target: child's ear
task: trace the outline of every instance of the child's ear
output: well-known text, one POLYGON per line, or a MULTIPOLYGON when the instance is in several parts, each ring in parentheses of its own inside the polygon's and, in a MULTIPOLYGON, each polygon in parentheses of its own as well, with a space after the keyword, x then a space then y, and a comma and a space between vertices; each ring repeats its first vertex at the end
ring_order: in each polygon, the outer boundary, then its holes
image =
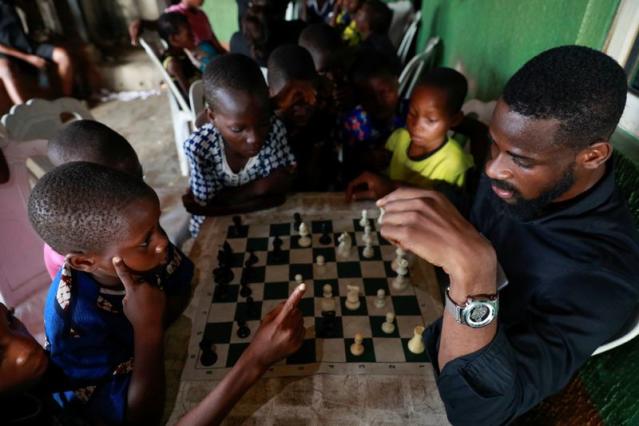
POLYGON ((464 113, 461 111, 459 111, 453 115, 451 122, 450 127, 454 127, 458 126, 462 122, 464 118, 464 113))
POLYGON ((96 261, 94 257, 90 255, 82 254, 78 253, 74 253, 67 256, 67 260, 72 268, 81 271, 90 273, 94 272, 97 267, 96 261))

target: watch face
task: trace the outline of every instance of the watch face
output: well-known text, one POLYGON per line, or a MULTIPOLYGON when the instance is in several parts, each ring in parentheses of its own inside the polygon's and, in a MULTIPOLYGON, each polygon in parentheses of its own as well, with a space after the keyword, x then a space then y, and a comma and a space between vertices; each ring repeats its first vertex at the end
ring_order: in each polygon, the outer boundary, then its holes
POLYGON ((467 305, 463 311, 465 322, 471 327, 478 328, 489 324, 495 318, 495 308, 493 303, 481 301, 474 301, 467 305))

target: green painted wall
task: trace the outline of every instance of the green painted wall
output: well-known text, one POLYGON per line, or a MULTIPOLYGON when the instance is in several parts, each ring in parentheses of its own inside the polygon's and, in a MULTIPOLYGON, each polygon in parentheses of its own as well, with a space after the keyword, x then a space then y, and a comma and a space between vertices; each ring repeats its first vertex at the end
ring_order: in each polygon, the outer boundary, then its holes
POLYGON ((206 12, 214 31, 219 39, 222 43, 228 43, 232 34, 238 30, 237 9, 236 0, 205 0, 202 9, 206 12))
POLYGON ((419 46, 423 46, 428 38, 436 35, 441 37, 443 41, 441 64, 460 69, 469 79, 469 96, 487 100, 498 97, 505 82, 523 63, 538 53, 551 47, 566 44, 578 44, 600 49, 603 45, 620 0, 425 0, 422 6, 422 29, 420 35, 419 46))

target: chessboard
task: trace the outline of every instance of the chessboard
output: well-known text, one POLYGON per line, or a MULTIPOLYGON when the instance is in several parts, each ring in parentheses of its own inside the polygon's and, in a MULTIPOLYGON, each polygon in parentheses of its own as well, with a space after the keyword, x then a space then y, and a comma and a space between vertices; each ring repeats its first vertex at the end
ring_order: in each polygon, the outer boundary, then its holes
POLYGON ((339 199, 334 199, 335 208, 304 208, 304 203, 268 211, 238 216, 214 218, 214 227, 198 238, 200 245, 196 261, 200 279, 188 359, 183 375, 184 380, 219 379, 231 368, 248 345, 263 316, 288 297, 300 280, 306 283, 307 290, 299 305, 306 329, 305 341, 299 351, 278 363, 267 372, 268 376, 310 375, 316 373, 343 374, 418 374, 430 364, 427 353, 414 354, 408 348, 408 342, 414 335, 415 327, 428 325, 442 313, 432 267, 419 259, 412 259, 406 278, 410 284, 401 290, 395 289, 397 249, 378 233, 378 210, 371 204, 346 204, 339 199), (337 253, 338 239, 342 233, 349 233, 353 247, 347 256, 337 253), (307 225, 311 242, 310 247, 300 247, 299 225, 302 221, 307 225), (335 311, 328 315, 322 308, 322 301, 329 287, 334 300, 335 311), (352 355, 350 348, 357 333, 362 335, 364 351, 360 356, 352 355), (348 292, 354 285, 359 287, 357 309, 348 308, 348 292), (362 208, 368 213, 368 251, 364 254, 367 239, 365 229, 360 225, 362 208), (394 328, 390 334, 381 329, 390 311, 394 328), (384 289, 384 307, 379 307, 379 289, 384 289), (318 256, 323 258, 322 264, 317 263, 318 256))

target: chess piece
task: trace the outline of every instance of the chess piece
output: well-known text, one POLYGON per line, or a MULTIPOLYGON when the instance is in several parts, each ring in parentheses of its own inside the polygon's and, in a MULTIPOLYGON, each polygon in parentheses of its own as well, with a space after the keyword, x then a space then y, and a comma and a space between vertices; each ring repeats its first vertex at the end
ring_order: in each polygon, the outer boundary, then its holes
POLYGON ((392 334, 395 330, 395 326, 394 322, 395 318, 395 314, 391 312, 387 312, 385 321, 382 325, 381 328, 384 333, 388 334, 392 334))
POLYGON ((372 244, 372 235, 371 230, 372 230, 369 224, 367 224, 364 228, 364 235, 362 236, 362 240, 364 243, 365 244, 371 242, 372 244))
POLYGON ((245 263, 246 268, 247 267, 251 267, 258 263, 259 261, 259 259, 252 249, 250 252, 249 250, 249 256, 245 263))
POLYGON ((332 242, 331 238, 329 234, 328 227, 327 223, 323 223, 322 226, 322 234, 319 239, 320 244, 324 245, 328 245, 332 242))
POLYGON ((335 301, 332 292, 332 286, 329 284, 325 284, 323 287, 323 296, 320 302, 321 310, 322 313, 327 312, 334 311, 336 310, 335 301))
POLYGON ((306 223, 302 222, 299 227, 298 231, 300 236, 298 242, 299 246, 305 248, 310 246, 312 241, 310 237, 309 236, 309 231, 307 226, 306 223))
POLYGON ((211 341, 203 339, 199 344, 199 346, 202 351, 200 358, 200 362, 203 366, 207 367, 213 365, 217 361, 218 357, 214 349, 214 345, 211 341))
POLYGON ((245 283, 242 283, 241 285, 240 292, 240 296, 246 298, 250 296, 251 296, 252 292, 251 288, 245 283))
POLYGON ((359 286, 347 284, 347 294, 345 304, 346 308, 353 311, 359 309, 361 304, 359 298, 359 290, 360 290, 359 286))
POLYGON ((302 220, 301 216, 299 212, 295 212, 293 216, 294 218, 294 226, 295 230, 298 230, 302 222, 302 220))
POLYGON ((379 208, 379 213, 377 221, 378 224, 381 225, 383 224, 383 218, 385 213, 385 209, 383 208, 379 208))
POLYGON ((396 256, 391 265, 391 269, 396 272, 398 267, 398 262, 406 256, 406 252, 401 248, 397 247, 395 251, 396 256))
POLYGON ((238 237, 241 235, 241 231, 242 221, 241 217, 236 215, 237 216, 233 216, 232 220, 234 225, 231 229, 231 233, 234 237, 238 237))
POLYGON ((384 289, 378 289, 377 292, 377 297, 375 301, 375 306, 378 308, 383 308, 385 305, 386 301, 385 299, 386 293, 384 289))
POLYGON ((358 356, 362 355, 364 351, 363 338, 362 334, 361 333, 357 333, 354 337, 354 343, 350 346, 350 350, 353 356, 358 356))
POLYGON ((361 213, 361 218, 359 222, 359 224, 363 229, 368 223, 368 214, 367 210, 363 209, 361 213))
POLYGON ((337 248, 337 253, 339 257, 344 258, 349 258, 352 245, 352 239, 349 233, 343 232, 338 238, 339 244, 337 248))
POLYGON ((318 255, 316 258, 316 262, 317 266, 321 266, 319 267, 325 266, 325 257, 322 255, 318 255))
POLYGON ((296 284, 301 284, 303 281, 303 276, 300 274, 296 274, 294 277, 296 284))
POLYGON ((406 289, 408 285, 408 280, 406 276, 408 272, 408 261, 402 258, 398 263, 397 273, 398 275, 394 280, 392 285, 394 289, 401 291, 406 289))
POLYGON ((414 336, 410 339, 408 343, 408 347, 409 351, 415 354, 420 354, 424 352, 425 348, 423 337, 423 333, 425 329, 423 326, 416 326, 414 330, 414 336))
POLYGON ((373 255, 375 254, 372 246, 372 242, 370 240, 368 241, 367 241, 365 246, 362 252, 362 256, 365 258, 369 259, 375 256, 373 255))
POLYGON ((246 324, 246 321, 242 320, 238 320, 238 326, 239 326, 236 334, 239 338, 243 339, 247 338, 250 334, 251 330, 250 329, 246 324))

